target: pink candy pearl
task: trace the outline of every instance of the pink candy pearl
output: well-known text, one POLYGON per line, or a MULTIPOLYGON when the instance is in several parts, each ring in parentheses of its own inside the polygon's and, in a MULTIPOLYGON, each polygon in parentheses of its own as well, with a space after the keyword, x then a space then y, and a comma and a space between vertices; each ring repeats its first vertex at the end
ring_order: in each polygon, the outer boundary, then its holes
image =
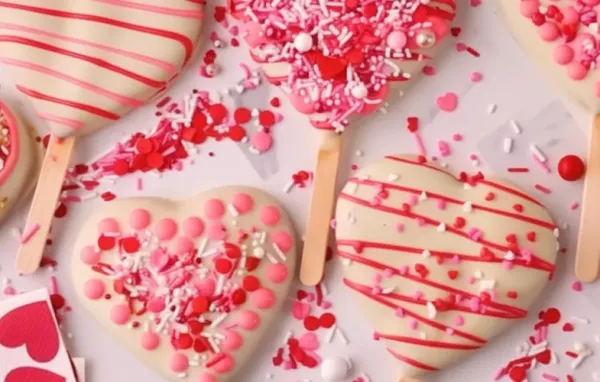
POLYGON ((555 62, 561 65, 565 65, 569 63, 573 60, 575 54, 572 48, 567 45, 561 45, 556 47, 553 53, 553 57, 555 62))
POLYGON ((189 365, 189 361, 188 357, 184 354, 180 353, 176 353, 172 355, 171 356, 169 360, 169 366, 172 371, 176 373, 180 373, 185 371, 188 369, 189 365))
POLYGON ((569 77, 574 80, 581 80, 587 76, 588 70, 584 65, 578 62, 573 62, 569 64, 567 68, 569 77))
POLYGON ((542 40, 547 41, 553 41, 559 38, 561 33, 557 25, 551 22, 548 22, 544 24, 538 29, 538 32, 542 40))
POLYGON ((525 0, 527 1, 522 1, 520 4, 520 11, 522 15, 528 18, 529 18, 539 10, 539 6, 540 4, 538 0, 525 0))
POLYGON ((407 38, 404 32, 400 31, 392 31, 388 36, 386 42, 387 40, 387 44, 390 48, 397 49, 401 49, 405 47, 407 43, 407 38))

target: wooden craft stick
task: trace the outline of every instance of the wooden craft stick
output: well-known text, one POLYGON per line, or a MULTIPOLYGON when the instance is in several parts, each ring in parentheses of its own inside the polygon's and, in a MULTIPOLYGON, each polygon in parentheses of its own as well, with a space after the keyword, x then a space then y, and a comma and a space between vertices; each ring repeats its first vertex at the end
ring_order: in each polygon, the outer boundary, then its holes
POLYGON ((592 126, 589 146, 587 166, 582 203, 582 211, 579 230, 578 245, 576 255, 575 273, 578 279, 585 282, 592 282, 597 279, 600 271, 600 236, 599 232, 600 222, 600 115, 596 115, 592 126))
POLYGON ((331 219, 335 202, 335 191, 337 175, 341 155, 342 135, 332 132, 323 132, 321 145, 318 154, 317 165, 315 173, 313 192, 311 200, 306 235, 302 257, 300 280, 304 285, 311 286, 318 284, 323 276, 331 219))
POLYGON ((20 240, 21 244, 17 254, 16 267, 19 274, 30 274, 36 271, 39 267, 50 230, 51 224, 60 195, 71 155, 76 139, 72 137, 61 139, 51 136, 32 203, 23 234, 20 240))

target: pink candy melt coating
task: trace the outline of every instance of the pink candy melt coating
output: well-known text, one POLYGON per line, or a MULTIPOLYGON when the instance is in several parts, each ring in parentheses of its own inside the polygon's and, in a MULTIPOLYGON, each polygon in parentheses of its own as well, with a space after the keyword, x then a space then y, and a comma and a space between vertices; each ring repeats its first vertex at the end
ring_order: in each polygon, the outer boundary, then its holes
POLYGON ((131 312, 129 307, 125 304, 119 304, 112 307, 110 313, 110 318, 112 322, 118 325, 122 325, 126 324, 129 320, 131 316, 131 312))
POLYGON ((266 273, 269 280, 274 283, 280 283, 286 280, 288 275, 288 269, 286 265, 282 263, 275 264, 270 264, 267 269, 266 273))
POLYGON ((102 280, 96 279, 89 279, 84 285, 84 293, 86 297, 92 300, 96 300, 102 298, 104 294, 105 290, 105 284, 102 280))
POLYGON ((129 225, 133 228, 137 230, 141 230, 146 228, 149 226, 151 219, 150 213, 144 209, 136 209, 131 212, 129 219, 129 225))
POLYGON ((260 218, 261 222, 267 226, 275 226, 279 221, 281 216, 278 208, 274 206, 268 206, 263 208, 260 214, 260 218))
POLYGON ((555 62, 561 65, 565 65, 569 63, 573 60, 575 54, 572 48, 567 45, 561 45, 556 47, 553 53, 553 55, 555 62))
POLYGON ((225 211, 225 207, 222 201, 218 199, 211 199, 206 201, 204 205, 204 214, 209 220, 213 220, 220 219, 224 215, 225 211))
POLYGON ((95 250, 96 249, 92 246, 87 246, 82 249, 80 254, 80 258, 83 263, 87 265, 94 265, 98 263, 101 257, 101 254, 95 250))
POLYGON ((260 309, 267 309, 271 308, 274 304, 276 300, 275 295, 272 290, 265 288, 261 288, 251 294, 251 298, 254 305, 260 309))
POLYGON ((243 343, 243 339, 240 334, 232 330, 228 330, 224 332, 225 338, 221 343, 221 349, 227 351, 234 351, 240 348, 243 343))
POLYGON ((249 194, 245 193, 237 193, 233 198, 232 204, 233 204, 237 211, 241 214, 249 212, 253 207, 254 203, 253 199, 249 194))
POLYGON ((196 217, 190 217, 185 219, 182 226, 184 234, 192 238, 196 238, 202 235, 204 231, 204 223, 200 218, 196 217))
POLYGON ((189 361, 188 357, 184 354, 180 353, 176 353, 172 354, 169 360, 169 367, 172 371, 176 373, 180 373, 185 371, 188 369, 189 365, 189 361))
POLYGON ((252 311, 247 310, 239 312, 237 319, 238 326, 245 330, 252 331, 259 327, 260 323, 260 318, 257 313, 252 311))
POLYGON ((226 373, 230 371, 234 368, 235 364, 235 361, 232 356, 226 353, 225 352, 225 357, 221 360, 212 366, 211 369, 220 374, 222 374, 226 373))
POLYGON ((293 243, 292 237, 286 232, 280 231, 282 232, 278 232, 273 235, 272 240, 279 248, 282 252, 286 253, 290 251, 292 247, 293 243))
POLYGON ((168 218, 164 218, 157 222, 154 228, 154 232, 158 239, 162 241, 170 240, 176 235, 178 227, 176 222, 172 219, 168 218))
POLYGON ((171 253, 180 256, 188 253, 192 250, 194 245, 193 241, 189 238, 185 236, 181 236, 174 239, 171 243, 169 247, 171 253))
POLYGON ((98 231, 100 234, 110 232, 119 232, 119 225, 117 221, 115 219, 111 218, 105 218, 98 223, 98 231))
POLYGON ((156 333, 150 332, 146 332, 141 336, 140 343, 143 349, 150 351, 154 350, 159 347, 160 342, 160 338, 156 333))

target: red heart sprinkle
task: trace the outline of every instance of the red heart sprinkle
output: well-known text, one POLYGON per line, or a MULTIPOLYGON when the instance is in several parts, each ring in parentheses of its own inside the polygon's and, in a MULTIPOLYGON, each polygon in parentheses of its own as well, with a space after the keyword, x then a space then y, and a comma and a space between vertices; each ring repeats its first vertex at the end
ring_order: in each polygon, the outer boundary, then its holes
POLYGON ((347 64, 344 60, 337 58, 322 56, 320 56, 317 61, 317 65, 321 74, 321 77, 325 80, 329 80, 333 79, 339 75, 344 74, 346 70, 347 64))
POLYGON ((514 210, 520 213, 522 213, 524 209, 523 205, 519 204, 514 204, 513 207, 514 210))
POLYGON ((308 293, 306 291, 302 290, 298 290, 297 293, 297 297, 296 295, 297 300, 301 301, 305 299, 308 295, 308 293))
POLYGON ((561 314, 559 310, 555 308, 551 308, 544 312, 543 311, 542 317, 543 321, 547 324, 555 324, 559 322, 561 318, 561 314))
POLYGON ((448 276, 451 280, 455 280, 458 277, 459 273, 459 272, 455 270, 451 270, 447 272, 448 276))
POLYGON ((524 367, 520 366, 515 366, 510 369, 509 374, 510 378, 515 382, 520 382, 524 381, 527 377, 527 371, 524 367))
POLYGON ((407 129, 412 133, 418 131, 419 127, 419 119, 416 117, 408 117, 407 120, 407 129))
POLYGON ((551 351, 548 349, 543 352, 540 353, 535 356, 536 360, 542 363, 543 364, 548 365, 551 361, 551 351))
POLYGON ((466 220, 462 217, 457 217, 455 218, 454 227, 459 229, 462 228, 466 225, 466 220))
POLYGON ((490 192, 486 195, 485 200, 487 201, 491 201, 495 199, 495 194, 492 192, 490 192))
POLYGON ((422 278, 426 278, 428 276, 429 272, 429 271, 425 265, 419 263, 415 265, 415 271, 420 274, 422 278))
POLYGON ((563 329, 564 332, 573 332, 575 328, 574 325, 568 322, 564 324, 562 329, 563 329))
POLYGON ((517 242, 517 239, 515 234, 508 234, 506 237, 506 241, 513 244, 517 242))

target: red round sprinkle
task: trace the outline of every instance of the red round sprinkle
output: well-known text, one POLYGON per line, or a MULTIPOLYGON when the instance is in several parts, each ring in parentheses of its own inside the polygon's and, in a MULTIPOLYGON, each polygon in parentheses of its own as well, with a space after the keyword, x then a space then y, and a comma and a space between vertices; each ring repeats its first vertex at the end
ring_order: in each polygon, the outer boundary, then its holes
POLYGON ((54 309, 57 310, 62 309, 65 305, 65 299, 59 294, 54 294, 50 296, 51 303, 54 309))
POLYGON ((211 117, 214 125, 218 125, 221 124, 227 115, 228 112, 226 108, 223 104, 216 104, 208 106, 207 110, 211 117))
POLYGON ((519 213, 522 213, 524 209, 523 205, 517 203, 513 205, 513 209, 519 213))
POLYGON ((106 251, 109 250, 113 249, 115 246, 116 242, 115 238, 102 235, 98 238, 98 239, 97 243, 99 248, 106 251))
POLYGON ((224 258, 221 258, 216 260, 215 264, 215 268, 218 273, 222 274, 226 274, 230 272, 232 268, 232 265, 230 261, 224 258))
POLYGON ((314 331, 318 330, 320 326, 320 322, 318 318, 314 316, 307 316, 304 320, 304 326, 306 330, 310 331, 314 331))
POLYGON ((246 292, 242 289, 237 289, 232 293, 231 300, 235 305, 239 305, 243 304, 246 300, 246 292))
POLYGON ((508 291, 506 295, 507 295, 507 297, 511 299, 515 299, 518 298, 518 293, 515 291, 508 291))
POLYGON ((149 167, 155 169, 161 169, 164 165, 164 158, 162 154, 158 152, 152 152, 146 156, 146 161, 149 167))
POLYGON ((270 103, 272 106, 277 108, 278 107, 281 105, 280 99, 277 97, 273 97, 270 102, 270 103))
POLYGON ((236 125, 229 128, 228 135, 233 141, 239 142, 243 140, 246 136, 246 130, 240 126, 236 125))
POLYGON ((261 111, 259 115, 259 121, 262 126, 267 128, 273 126, 275 123, 275 116, 273 112, 266 110, 268 111, 261 111))
POLYGON ((239 124, 244 124, 250 121, 251 117, 251 113, 249 109, 242 107, 237 109, 236 109, 234 113, 234 120, 239 124))
POLYGON ((138 239, 134 237, 126 237, 128 238, 123 238, 120 243, 123 249, 126 253, 136 253, 139 249, 141 245, 138 239))
POLYGON ((532 231, 526 234, 526 237, 529 241, 534 242, 536 241, 536 233, 532 231))
POLYGON ((192 300, 191 304, 193 312, 199 315, 204 313, 208 311, 209 305, 209 301, 207 297, 203 296, 198 296, 192 300))
POLYGON ((585 171, 585 165, 582 159, 577 156, 573 155, 567 155, 560 159, 558 166, 558 172, 562 179, 569 181, 575 181, 580 179, 584 175, 585 171))
POLYGON ((259 279, 254 276, 245 276, 242 282, 242 287, 249 292, 251 292, 255 291, 260 288, 261 284, 259 279))
POLYGON ((126 160, 122 159, 117 159, 113 164, 113 171, 116 175, 121 176, 122 176, 128 173, 129 169, 129 164, 126 160))
POLYGON ((150 153, 153 149, 153 145, 151 141, 147 139, 141 138, 139 138, 136 142, 135 146, 138 152, 141 153, 146 154, 150 153))
POLYGON ((323 313, 319 319, 320 325, 325 328, 330 328, 336 323, 336 319, 334 315, 330 313, 323 313))
POLYGON ((178 349, 182 349, 183 350, 191 348, 193 344, 193 340, 192 336, 186 333, 180 333, 179 336, 176 341, 176 345, 178 349))
POLYGON ((491 201, 495 199, 495 194, 492 192, 490 192, 486 195, 485 200, 487 201, 491 201))
POLYGON ((466 223, 466 221, 464 218, 459 216, 455 218, 454 227, 459 229, 465 227, 466 223))

